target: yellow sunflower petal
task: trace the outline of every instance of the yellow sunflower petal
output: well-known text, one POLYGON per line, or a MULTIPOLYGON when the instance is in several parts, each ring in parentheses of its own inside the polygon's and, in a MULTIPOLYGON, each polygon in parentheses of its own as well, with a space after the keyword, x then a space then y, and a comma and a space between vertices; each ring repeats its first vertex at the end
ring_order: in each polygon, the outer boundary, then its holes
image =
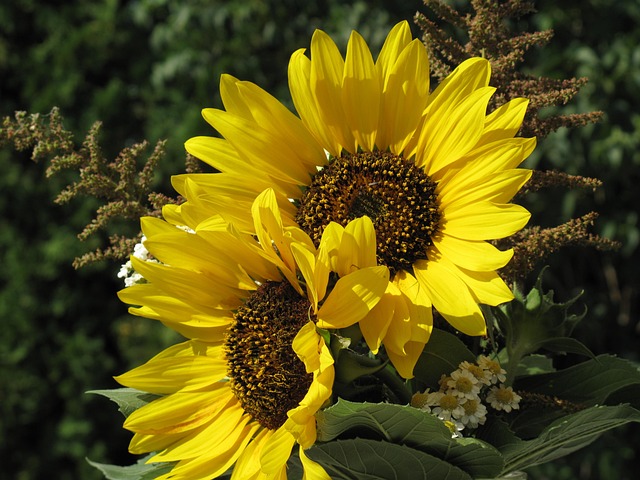
POLYGON ((133 436, 129 444, 128 451, 133 454, 139 455, 162 450, 169 447, 177 442, 185 436, 185 434, 181 433, 170 435, 149 435, 136 433, 133 436))
POLYGON ((296 154, 282 139, 276 138, 267 130, 259 126, 254 122, 238 116, 233 115, 225 111, 214 109, 207 109, 203 112, 208 122, 233 146, 240 156, 254 168, 261 169, 280 181, 297 185, 307 183, 310 174, 305 167, 298 162, 291 160, 296 158, 296 154), (275 166, 268 163, 276 158, 279 163, 275 166), (246 135, 249 130, 252 135, 246 135), (282 165, 283 160, 286 164, 282 165))
MULTIPOLYGON (((376 61, 376 67, 379 73, 380 78, 385 82, 398 57, 405 48, 412 40, 410 28, 407 21, 401 21, 393 27, 387 36, 376 61)), ((426 81, 428 82, 428 76, 426 81)))
POLYGON ((420 260, 414 264, 414 274, 431 299, 436 310, 455 328, 463 333, 476 336, 486 334, 486 324, 481 311, 476 301, 463 281, 449 268, 432 257, 428 261, 420 260))
POLYGON ((288 74, 289 87, 295 107, 303 123, 307 128, 316 138, 323 147, 334 156, 338 156, 341 150, 341 146, 339 140, 333 137, 324 121, 320 112, 317 107, 311 88, 311 60, 304 55, 304 49, 299 49, 292 55, 289 63, 288 74))
POLYGON ((328 262, 331 271, 340 272, 344 274, 348 273, 350 264, 344 265, 340 263, 340 256, 345 254, 344 250, 341 250, 342 238, 344 234, 344 227, 335 222, 331 222, 324 228, 318 249, 319 256, 328 262))
POLYGON ((317 311, 318 303, 321 298, 323 298, 328 283, 329 275, 329 270, 327 266, 321 262, 316 263, 316 255, 300 244, 291 244, 291 251, 295 259, 297 266, 305 280, 307 295, 312 307, 314 313, 317 311))
POLYGON ((513 256, 513 249, 501 251, 489 243, 482 241, 463 240, 458 238, 447 235, 441 235, 433 239, 434 245, 442 254, 445 257, 453 263, 463 268, 474 271, 486 271, 495 270, 504 267, 513 256))
POLYGON ((343 232, 338 252, 338 259, 337 272, 341 277, 353 271, 362 268, 377 266, 376 253, 376 237, 373 223, 369 217, 365 216, 349 222, 343 232))
MULTIPOLYGON (((256 169, 250 165, 243 159, 239 157, 237 152, 229 142, 224 139, 216 137, 198 136, 188 139, 185 143, 185 148, 187 152, 218 170, 224 172, 249 177, 253 179, 264 177, 266 182, 267 178, 263 170, 256 169)), ((208 178, 213 177, 209 173, 208 178)))
POLYGON ((265 428, 259 431, 255 437, 244 450, 233 467, 231 480, 245 480, 259 478, 261 471, 260 456, 265 445, 273 433, 273 431, 265 428))
POLYGON ((308 458, 304 452, 304 450, 301 446, 299 449, 299 455, 303 466, 304 472, 302 480, 331 480, 331 478, 326 472, 322 466, 308 458))
MULTIPOLYGON (((465 169, 465 176, 472 176, 476 178, 480 178, 505 170, 513 169, 517 167, 529 156, 536 146, 536 138, 527 138, 518 137, 510 139, 503 140, 484 145, 479 146, 460 159, 455 165, 461 164, 461 168, 452 168, 451 176, 456 175, 461 169, 465 169)), ((441 177, 445 178, 446 174, 441 177)))
POLYGON ((213 451, 223 451, 234 445, 243 432, 245 427, 257 424, 245 412, 237 401, 231 406, 227 405, 219 411, 217 415, 201 428, 195 429, 170 448, 158 453, 154 457, 155 461, 171 462, 187 458, 193 458, 207 455, 213 451))
POLYGON ((305 166, 310 174, 316 172, 316 166, 326 163, 326 156, 322 148, 298 117, 292 113, 278 100, 256 85, 250 82, 239 82, 238 89, 250 109, 255 122, 270 132, 273 138, 285 143, 289 146, 295 157, 290 159, 305 166))
POLYGON ((407 342, 411 339, 412 331, 412 324, 409 309, 404 299, 400 290, 395 283, 390 282, 387 291, 386 295, 390 295, 394 304, 393 312, 393 316, 390 323, 384 338, 385 347, 395 351, 404 353, 404 348, 407 342))
POLYGON ((382 106, 382 111, 377 137, 377 147, 382 150, 388 147, 392 153, 398 154, 402 153, 416 130, 429 97, 429 63, 425 47, 417 38, 404 49, 390 70, 383 87, 382 106))
POLYGON ((483 58, 475 57, 464 61, 449 75, 443 80, 429 97, 428 108, 428 115, 446 105, 457 105, 461 100, 469 95, 476 90, 488 86, 490 77, 491 69, 489 61, 483 58))
POLYGON ((488 103, 496 88, 492 87, 482 87, 470 94, 458 104, 446 110, 436 111, 430 111, 427 119, 424 124, 418 144, 418 157, 415 162, 426 169, 427 174, 433 176, 453 162, 467 153, 475 146, 481 137, 488 103))
POLYGON ((316 332, 315 325, 311 320, 301 328, 294 339, 292 345, 293 349, 305 365, 307 373, 311 373, 320 369, 320 358, 318 352, 318 335, 316 332))
POLYGON ((267 189, 257 197, 252 207, 252 214, 254 221, 255 232, 265 253, 282 272, 298 292, 302 293, 296 274, 296 264, 290 249, 290 241, 285 237, 277 201, 273 190, 267 189))
POLYGON ((389 277, 388 267, 379 266, 361 269, 339 279, 317 314, 319 328, 344 328, 360 321, 378 302, 384 293, 389 277))
MULTIPOLYGON (((161 476, 157 477, 157 480, 166 480, 170 478, 187 478, 191 479, 202 478, 216 478, 228 470, 235 462, 244 450, 253 437, 255 433, 260 427, 256 424, 249 424, 243 429, 233 445, 228 448, 214 452, 210 455, 205 455, 180 461, 170 472, 161 476)), ((154 462, 154 457, 150 458, 149 463, 154 462)))
POLYGON ((293 436, 284 428, 280 426, 270 437, 266 442, 261 454, 260 460, 263 472, 269 475, 277 474, 286 467, 286 463, 291 453, 295 440, 293 436))
POLYGON ((165 358, 152 360, 143 365, 133 369, 122 375, 115 377, 116 381, 131 388, 157 394, 167 394, 176 392, 177 390, 184 391, 197 390, 208 386, 225 377, 227 373, 226 361, 223 357, 215 358, 204 356, 191 356, 193 357, 165 358))
POLYGON ((356 152, 360 146, 364 151, 372 151, 375 145, 380 107, 381 86, 370 51, 365 41, 357 32, 353 31, 348 43, 344 71, 342 94, 342 100, 347 122, 351 127, 356 143, 348 146, 349 151, 356 152))
POLYGON ((514 137, 520 128, 525 115, 529 100, 525 98, 515 98, 495 110, 486 117, 484 132, 479 143, 484 144, 503 139, 514 137))
POLYGON ((342 81, 344 73, 344 61, 337 47, 331 38, 324 31, 316 30, 313 35, 311 43, 311 59, 310 82, 313 95, 327 129, 343 148, 352 149, 355 141, 351 131, 346 125, 344 109, 342 103, 342 81))
POLYGON ((414 375, 413 371, 418 360, 424 349, 425 343, 412 341, 408 341, 404 346, 402 353, 398 353, 392 349, 388 349, 387 352, 390 360, 400 376, 406 379, 411 379, 414 375))
POLYGON ((359 325, 364 338, 372 353, 377 354, 380 346, 387 333, 390 324, 394 318, 394 314, 396 302, 393 296, 394 291, 389 289, 390 283, 387 286, 387 290, 378 303, 370 310, 365 317, 360 320, 359 325))
POLYGON ((442 188, 439 198, 441 208, 445 210, 457 208, 482 200, 498 203, 505 203, 510 201, 513 197, 531 177, 532 170, 517 169, 502 171, 485 177, 465 176, 466 172, 464 168, 442 188))
POLYGON ((399 271, 394 275, 393 282, 401 292, 405 303, 409 309, 409 314, 411 321, 412 329, 411 340, 424 344, 429 340, 433 326, 433 313, 431 300, 424 288, 420 286, 420 282, 412 275, 405 271, 399 271))
POLYGON ((236 298, 242 293, 238 289, 222 284, 216 279, 187 270, 145 261, 132 257, 131 261, 134 269, 147 280, 153 283, 173 297, 205 307, 228 305, 232 298, 236 298))
POLYGON ((205 424, 218 414, 219 410, 235 398, 230 390, 228 388, 202 392, 176 393, 156 400, 134 411, 126 420, 124 424, 125 428, 137 433, 154 434, 170 434, 188 431, 205 424))
POLYGON ((513 293, 496 272, 492 271, 472 271, 452 265, 452 269, 456 268, 456 273, 468 287, 471 293, 478 303, 494 306, 511 301, 514 297, 513 293))
POLYGON ((225 110, 230 113, 248 120, 255 120, 250 106, 242 97, 239 92, 240 80, 228 74, 222 74, 220 78, 220 94, 225 110))
POLYGON ((527 223, 531 215, 524 207, 514 204, 494 204, 490 202, 481 201, 446 213, 445 225, 441 230, 442 234, 451 235, 461 239, 474 240, 500 239, 509 236, 523 228, 527 223))

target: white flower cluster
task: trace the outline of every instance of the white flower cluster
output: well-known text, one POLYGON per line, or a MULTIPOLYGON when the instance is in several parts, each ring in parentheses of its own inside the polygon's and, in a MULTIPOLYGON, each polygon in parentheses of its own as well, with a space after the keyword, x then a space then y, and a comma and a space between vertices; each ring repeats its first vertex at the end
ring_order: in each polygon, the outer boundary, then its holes
POLYGON ((519 408, 519 402, 522 398, 509 387, 505 387, 503 383, 506 379, 505 370, 501 368, 500 363, 485 356, 480 356, 477 363, 462 362, 457 369, 448 376, 443 375, 439 382, 440 386, 439 391, 430 392, 428 388, 424 393, 417 393, 412 399, 411 405, 436 416, 447 424, 451 430, 454 437, 460 436, 459 432, 466 428, 475 428, 486 422, 487 408, 482 401, 482 396, 494 410, 509 412, 519 408))
MULTIPOLYGON (((131 260, 129 260, 124 264, 122 265, 117 275, 120 278, 124 278, 125 287, 129 287, 140 283, 144 283, 145 281, 144 277, 133 269, 131 260)), ((141 241, 135 245, 132 256, 144 261, 150 261, 157 262, 157 260, 153 259, 148 251, 144 246, 145 236, 142 236, 141 241)))

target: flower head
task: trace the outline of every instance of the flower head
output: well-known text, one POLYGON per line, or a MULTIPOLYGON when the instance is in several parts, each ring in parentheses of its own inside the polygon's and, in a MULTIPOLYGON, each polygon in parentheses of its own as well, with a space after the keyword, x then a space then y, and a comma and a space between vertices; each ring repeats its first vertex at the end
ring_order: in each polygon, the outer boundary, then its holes
MULTIPOLYGON (((325 241, 318 250, 300 228, 284 226, 271 189, 258 196, 252 207, 255 237, 247 235, 213 216, 188 231, 159 219, 147 218, 141 220, 147 248, 159 262, 150 263, 132 256, 132 265, 147 281, 124 289, 118 294, 134 314, 159 320, 189 338, 188 342, 168 348, 145 364, 116 378, 123 385, 163 396, 138 409, 127 418, 124 426, 135 433, 129 448, 134 454, 155 451, 152 462, 177 462, 166 478, 214 478, 235 464, 233 478, 257 478, 262 474, 286 479, 286 462, 296 441, 301 449, 310 447, 316 440, 315 413, 331 398, 334 375, 333 358, 315 326, 318 321, 339 323, 342 316, 361 318, 381 299, 389 279, 385 267, 375 266, 342 274, 328 294, 327 285, 331 267, 325 241)), ((300 453, 307 473, 319 471, 317 478, 328 478, 319 466, 300 453)), ((357 220, 346 228, 355 228, 364 220, 357 220)))
POLYGON ((451 393, 441 392, 435 392, 430 396, 428 404, 433 405, 430 412, 435 415, 443 421, 451 421, 460 418, 464 413, 464 409, 461 400, 458 396, 451 393))
POLYGON ((513 391, 512 387, 506 387, 503 385, 491 387, 490 391, 486 399, 493 409, 504 411, 508 413, 515 409, 519 409, 519 403, 521 399, 520 395, 513 391))
POLYGON ((489 375, 489 379, 491 384, 495 384, 499 382, 504 382, 506 379, 506 371, 502 368, 500 364, 497 360, 493 360, 488 357, 481 355, 478 359, 478 365, 486 371, 489 375))
POLYGON ((485 405, 481 403, 480 398, 476 397, 477 398, 467 398, 462 404, 462 406, 464 413, 457 418, 464 425, 475 429, 479 424, 484 424, 486 421, 486 417, 487 409, 485 405))
POLYGON ((464 361, 459 364, 459 369, 468 371, 480 382, 485 385, 491 384, 492 374, 490 371, 484 368, 477 364, 468 362, 469 361, 464 361))
POLYGON ((495 272, 510 260, 513 250, 500 251, 487 241, 512 235, 526 224, 530 215, 523 207, 508 202, 530 177, 530 171, 517 168, 535 147, 535 139, 516 138, 528 101, 516 98, 487 115, 487 105, 495 89, 489 86, 490 66, 487 60, 473 57, 462 64, 431 93, 429 89, 429 64, 424 44, 411 38, 407 21, 392 28, 375 62, 363 38, 353 31, 344 58, 327 34, 317 30, 311 39, 310 58, 302 48, 292 55, 289 66, 289 86, 299 118, 258 86, 223 75, 220 88, 225 110, 205 109, 202 116, 225 138, 194 137, 185 144, 188 151, 222 172, 214 175, 186 175, 175 178, 174 185, 188 201, 184 206, 166 208, 176 221, 198 221, 212 207, 242 230, 251 231, 251 224, 242 217, 253 197, 269 185, 275 190, 286 222, 296 223, 319 245, 326 229, 335 222, 344 227, 353 219, 365 216, 372 220, 376 236, 376 262, 389 268, 391 277, 383 299, 360 323, 365 340, 375 354, 382 345, 399 373, 408 378, 432 331, 432 306, 459 331, 469 335, 485 335, 486 325, 479 304, 495 305, 512 300, 512 292, 495 272))
POLYGON ((467 370, 458 369, 451 374, 451 378, 446 383, 449 392, 463 399, 476 399, 480 391, 481 384, 479 384, 478 380, 472 373, 467 370))

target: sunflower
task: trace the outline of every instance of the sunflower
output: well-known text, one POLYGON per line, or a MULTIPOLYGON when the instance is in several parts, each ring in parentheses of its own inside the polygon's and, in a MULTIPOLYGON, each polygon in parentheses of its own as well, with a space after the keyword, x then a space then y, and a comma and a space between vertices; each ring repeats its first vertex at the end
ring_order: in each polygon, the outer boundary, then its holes
POLYGON ((147 281, 124 289, 118 294, 134 314, 158 320, 189 338, 187 342, 169 348, 146 363, 116 378, 122 385, 161 396, 133 412, 125 421, 125 427, 135 433, 129 446, 132 453, 156 452, 149 462, 176 462, 170 472, 158 478, 193 479, 217 477, 233 466, 232 479, 286 478, 286 463, 297 441, 301 458, 307 479, 329 479, 323 469, 305 456, 303 451, 316 441, 315 413, 331 398, 334 375, 333 358, 322 336, 317 333, 316 322, 339 323, 342 316, 363 319, 383 296, 389 276, 386 266, 376 266, 354 269, 339 276, 331 275, 331 268, 370 249, 368 256, 375 256, 375 235, 369 219, 354 220, 344 230, 366 232, 366 237, 354 236, 353 251, 336 259, 334 241, 322 238, 318 250, 300 228, 283 226, 273 190, 266 190, 256 198, 251 208, 256 240, 214 217, 189 230, 156 218, 143 218, 141 222, 147 249, 156 261, 152 262, 132 257, 132 266, 147 281))
POLYGON ((353 31, 343 58, 334 42, 322 30, 313 33, 309 58, 303 48, 293 53, 288 70, 290 90, 298 117, 257 85, 225 75, 221 79, 220 88, 225 110, 205 108, 202 115, 224 138, 196 137, 185 142, 188 152, 217 169, 221 173, 177 176, 174 187, 189 200, 184 206, 167 208, 167 216, 197 222, 212 208, 241 229, 251 230, 251 223, 241 219, 254 195, 269 185, 274 189, 286 223, 296 223, 318 244, 331 221, 343 226, 355 218, 368 216, 375 226, 378 264, 389 267, 391 277, 383 300, 359 323, 365 339, 375 354, 383 343, 386 353, 403 377, 410 378, 415 364, 431 334, 433 308, 457 330, 472 337, 486 334, 486 325, 479 304, 496 305, 512 300, 513 294, 496 272, 508 263, 514 251, 501 251, 488 242, 509 236, 523 228, 531 216, 525 208, 509 202, 532 174, 529 170, 517 168, 535 147, 535 138, 516 137, 529 102, 517 97, 487 115, 488 102, 496 89, 489 86, 490 64, 483 58, 471 58, 460 65, 430 93, 428 57, 423 43, 412 39, 407 21, 392 28, 375 62, 363 38, 353 31))

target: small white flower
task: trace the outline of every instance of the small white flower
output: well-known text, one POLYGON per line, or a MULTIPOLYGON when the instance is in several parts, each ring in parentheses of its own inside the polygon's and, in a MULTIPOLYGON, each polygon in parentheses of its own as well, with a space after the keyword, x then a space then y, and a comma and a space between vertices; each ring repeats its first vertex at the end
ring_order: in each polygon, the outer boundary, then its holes
POLYGON ((148 260, 149 256, 149 252, 148 251, 144 245, 145 240, 146 242, 146 237, 142 235, 141 241, 134 246, 134 250, 132 255, 137 258, 144 261, 148 260))
POLYGON ((491 372, 484 368, 474 363, 471 363, 467 361, 462 361, 459 366, 459 369, 469 371, 473 376, 477 378, 479 382, 485 385, 490 385, 492 376, 491 372))
POLYGON ((430 399, 433 406, 431 412, 443 421, 452 421, 452 418, 458 418, 465 413, 458 397, 449 393, 439 392, 435 392, 430 399))
POLYGON ((461 404, 464 412, 458 419, 463 425, 473 428, 475 428, 480 424, 484 424, 486 420, 487 409, 485 405, 481 403, 480 398, 478 397, 474 399, 467 399, 461 404))
MULTIPOLYGON (((122 265, 117 275, 118 278, 122 278, 126 287, 130 287, 137 284, 146 282, 145 281, 144 277, 139 273, 134 270, 131 260, 129 260, 122 265)), ((149 262, 160 263, 152 257, 144 245, 146 237, 142 236, 141 241, 134 246, 134 250, 132 256, 143 261, 149 262)))
POLYGON ((488 371, 491 375, 490 380, 493 385, 499 382, 504 382, 506 378, 506 371, 502 369, 500 364, 497 360, 493 360, 483 355, 478 358, 478 365, 482 368, 488 371))
POLYGON ((470 371, 458 369, 451 374, 450 378, 446 383, 449 392, 463 399, 471 399, 478 396, 480 389, 480 385, 478 380, 470 371))
POLYGON ((503 385, 492 387, 486 399, 493 409, 504 411, 508 413, 515 409, 519 409, 519 402, 522 397, 513 391, 512 387, 506 387, 503 385))

